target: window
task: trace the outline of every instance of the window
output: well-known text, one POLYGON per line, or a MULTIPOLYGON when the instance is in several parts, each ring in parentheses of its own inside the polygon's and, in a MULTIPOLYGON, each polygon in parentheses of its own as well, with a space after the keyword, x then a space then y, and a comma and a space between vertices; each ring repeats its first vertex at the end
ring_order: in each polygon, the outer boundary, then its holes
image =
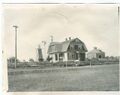
POLYGON ((74 59, 78 60, 78 53, 76 53, 76 58, 74 59))
POLYGON ((59 57, 63 57, 64 55, 65 54, 61 53, 60 52, 59 57))
POLYGON ((69 53, 67 53, 68 59, 69 61, 70 57, 69 59, 69 53))
POLYGON ((101 58, 101 55, 99 55, 99 58, 101 58))
POLYGON ((60 53, 59 56, 59 60, 63 60, 64 54, 65 53, 60 53))
POLYGON ((85 53, 80 53, 80 59, 81 61, 85 61, 85 53))
POLYGON ((72 53, 72 59, 74 59, 74 55, 72 53))
POLYGON ((75 45, 74 48, 76 50, 78 50, 78 45, 75 45))
POLYGON ((55 60, 58 60, 57 55, 56 53, 55 56, 55 60))

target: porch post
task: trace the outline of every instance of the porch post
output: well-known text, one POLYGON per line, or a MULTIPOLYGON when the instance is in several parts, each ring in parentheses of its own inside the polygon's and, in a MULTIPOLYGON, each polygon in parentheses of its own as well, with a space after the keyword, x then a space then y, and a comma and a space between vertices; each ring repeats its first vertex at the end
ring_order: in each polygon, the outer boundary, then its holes
POLYGON ((59 53, 57 53, 57 58, 59 62, 59 53))

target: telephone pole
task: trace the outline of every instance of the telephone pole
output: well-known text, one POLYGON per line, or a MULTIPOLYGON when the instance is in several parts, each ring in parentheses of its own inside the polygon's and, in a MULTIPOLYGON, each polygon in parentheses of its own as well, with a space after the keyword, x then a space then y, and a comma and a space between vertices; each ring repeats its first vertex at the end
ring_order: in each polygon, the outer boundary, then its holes
POLYGON ((17 66, 16 67, 17 64, 17 30, 18 26, 17 25, 13 25, 13 26, 15 29, 15 69, 17 66))

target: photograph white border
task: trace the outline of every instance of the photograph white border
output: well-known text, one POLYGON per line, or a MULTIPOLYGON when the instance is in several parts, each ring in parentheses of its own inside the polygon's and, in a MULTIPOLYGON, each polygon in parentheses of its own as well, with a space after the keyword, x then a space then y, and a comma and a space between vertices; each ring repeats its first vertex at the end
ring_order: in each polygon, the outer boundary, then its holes
MULTIPOLYGON (((3 58, 5 56, 3 56, 1 51, 0 54, 0 64, 1 62, 0 68, 0 72, 1 76, 4 76, 0 78, 0 82, 1 86, 0 89, 1 87, 0 95, 62 95, 60 94, 65 95, 119 95, 120 93, 120 91, 79 91, 75 92, 77 91, 73 91, 71 92, 72 91, 58 92, 51 92, 53 91, 49 92, 8 92, 4 89, 8 88, 6 82, 8 80, 5 80, 6 78, 5 74, 7 74, 7 70, 3 71, 4 69, 5 64, 2 63, 4 63, 3 58), (6 87, 5 85, 6 83, 6 87)), ((3 18, 3 11, 2 4, 5 3, 58 3, 62 4, 69 3, 81 3, 85 4, 90 3, 94 4, 98 3, 101 4, 99 3, 106 4, 104 3, 111 4, 115 4, 119 6, 120 1, 118 0, 90 0, 92 1, 88 0, 68 0, 70 1, 66 0, 43 0, 45 1, 41 0, 19 0, 21 1, 15 0, 4 0, 4 1, 2 0, 0 3, 1 3, 0 6, 0 22, 1 20, 0 26, 0 30, 3 32, 0 32, 0 33, 1 39, 3 35, 4 35, 3 24, 4 22, 2 18, 3 18)), ((2 45, 0 42, 0 50, 2 51, 2 45)), ((2 39, 1 40, 0 38, 1 42, 2 42, 2 39)))

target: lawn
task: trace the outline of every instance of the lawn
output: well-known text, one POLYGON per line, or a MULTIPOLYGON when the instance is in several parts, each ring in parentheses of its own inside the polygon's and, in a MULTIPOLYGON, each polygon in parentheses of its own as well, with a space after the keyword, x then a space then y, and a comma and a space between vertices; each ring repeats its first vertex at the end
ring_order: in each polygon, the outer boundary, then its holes
MULTIPOLYGON (((13 73, 12 75, 10 74, 8 75, 9 85, 9 91, 118 91, 119 89, 119 65, 117 64, 112 64, 110 65, 96 65, 89 67, 91 66, 86 66, 67 68, 55 69, 55 70, 51 68, 50 69, 46 69, 41 71, 32 73, 16 74, 14 75, 13 73)), ((31 70, 33 70, 32 68, 31 70)))

